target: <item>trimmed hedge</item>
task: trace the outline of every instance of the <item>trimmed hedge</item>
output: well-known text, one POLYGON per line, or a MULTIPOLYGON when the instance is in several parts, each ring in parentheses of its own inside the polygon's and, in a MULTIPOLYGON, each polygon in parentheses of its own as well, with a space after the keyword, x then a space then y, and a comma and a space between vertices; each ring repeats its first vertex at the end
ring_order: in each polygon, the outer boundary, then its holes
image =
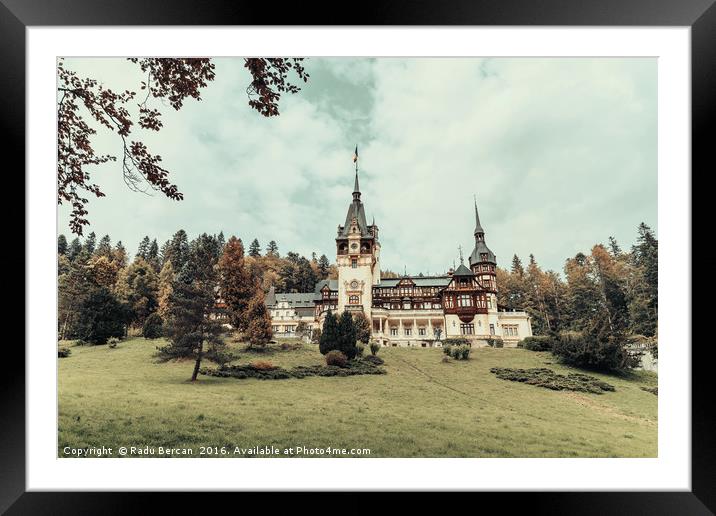
POLYGON ((551 351, 553 347, 553 339, 548 336, 530 336, 523 339, 518 343, 517 347, 532 351, 551 351))
POLYGON ((500 379, 519 382, 542 387, 554 390, 568 390, 601 394, 606 391, 613 391, 616 389, 612 385, 600 380, 595 377, 580 373, 570 373, 566 376, 555 373, 552 369, 544 368, 520 369, 505 368, 491 368, 490 371, 495 374, 500 379))
POLYGON ((365 360, 354 360, 348 362, 346 367, 328 366, 298 366, 291 369, 286 369, 279 367, 272 369, 258 369, 251 364, 245 365, 227 365, 214 369, 202 368, 199 373, 207 376, 224 377, 231 377, 240 379, 253 378, 271 380, 294 378, 303 378, 313 376, 320 376, 324 377, 337 376, 343 377, 347 376, 373 374, 386 374, 385 370, 365 360))
POLYGON ((381 358, 375 355, 369 355, 365 357, 364 356, 363 361, 371 363, 375 365, 380 365, 384 364, 384 360, 381 358))
POLYGON ((504 343, 501 337, 492 337, 487 339, 487 342, 490 347, 495 348, 504 348, 504 343))

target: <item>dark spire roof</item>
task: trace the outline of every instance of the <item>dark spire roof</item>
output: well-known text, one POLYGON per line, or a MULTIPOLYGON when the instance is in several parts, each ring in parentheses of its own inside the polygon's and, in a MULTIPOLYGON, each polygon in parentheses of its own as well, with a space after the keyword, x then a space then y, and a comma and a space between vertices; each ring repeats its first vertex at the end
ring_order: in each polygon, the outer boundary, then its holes
POLYGON ((483 233, 484 235, 484 231, 481 225, 476 201, 476 196, 474 199, 474 204, 475 214, 476 224, 474 232, 474 234, 483 233))
POLYGON ((339 232, 339 238, 348 236, 353 218, 356 219, 361 236, 366 237, 371 236, 368 229, 364 207, 360 199, 361 194, 359 189, 358 172, 356 168, 353 196, 353 201, 349 206, 345 221, 345 223, 339 232))
POLYGON ((475 246, 469 258, 469 262, 471 266, 479 262, 483 261, 481 257, 482 254, 487 254, 487 262, 496 263, 496 256, 486 245, 484 235, 484 230, 481 225, 478 212, 477 205, 475 199, 475 208, 476 226, 474 231, 475 241, 475 246))

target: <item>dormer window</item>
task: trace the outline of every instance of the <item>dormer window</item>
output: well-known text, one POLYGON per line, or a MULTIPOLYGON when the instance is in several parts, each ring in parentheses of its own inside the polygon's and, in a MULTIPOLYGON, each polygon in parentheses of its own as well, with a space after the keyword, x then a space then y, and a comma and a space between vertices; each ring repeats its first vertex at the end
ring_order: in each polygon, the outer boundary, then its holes
POLYGON ((487 261, 488 259, 488 253, 480 253, 481 261, 487 261))
POLYGON ((352 259, 351 262, 351 267, 355 269, 356 267, 357 269, 357 259, 352 259))

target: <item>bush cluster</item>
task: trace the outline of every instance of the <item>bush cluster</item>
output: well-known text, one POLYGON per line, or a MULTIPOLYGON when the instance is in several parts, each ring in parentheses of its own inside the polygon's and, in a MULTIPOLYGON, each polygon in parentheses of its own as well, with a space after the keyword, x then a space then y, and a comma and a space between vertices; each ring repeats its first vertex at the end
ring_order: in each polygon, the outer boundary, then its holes
POLYGON ((499 378, 505 380, 519 382, 542 387, 554 390, 568 390, 601 394, 605 391, 615 391, 614 386, 598 379, 599 378, 579 373, 570 373, 566 376, 555 373, 552 369, 544 368, 520 369, 505 368, 492 368, 489 370, 499 378))
POLYGON ((517 345, 517 347, 532 351, 551 351, 553 348, 553 337, 547 336, 532 336, 523 338, 517 345))
POLYGON ((143 325, 142 332, 143 337, 147 339, 155 339, 159 338, 163 336, 163 325, 164 323, 162 317, 158 313, 154 312, 147 317, 143 325))
POLYGON ((639 353, 631 353, 626 347, 622 336, 618 334, 609 334, 606 330, 580 333, 576 332, 564 332, 553 342, 552 353, 562 361, 568 364, 591 369, 611 371, 633 368, 639 365, 641 357, 639 353))
POLYGON ((200 374, 209 376, 222 377, 231 377, 241 379, 252 378, 273 380, 277 379, 302 378, 313 376, 329 377, 334 376, 343 377, 347 376, 373 374, 386 374, 385 370, 366 360, 347 361, 345 368, 331 365, 327 366, 299 366, 289 369, 278 367, 271 369, 257 369, 254 364, 242 365, 224 365, 214 369, 204 368, 200 370, 200 374))
POLYGON ((64 358, 68 357, 71 353, 70 349, 66 347, 59 347, 58 350, 58 357, 60 358, 64 358))
POLYGON ((363 361, 376 365, 380 365, 384 364, 384 360, 381 358, 375 355, 369 355, 365 357, 364 356, 363 361))
POLYGON ((452 347, 455 346, 463 346, 461 345, 471 346, 471 344, 469 340, 465 338, 447 338, 442 341, 443 343, 443 347, 448 346, 452 347))
POLYGON ((121 339, 117 337, 112 337, 107 340, 108 347, 113 349, 116 348, 119 343, 120 341, 121 343, 121 339))
POLYGON ((443 345, 443 352, 444 354, 457 360, 468 360, 471 350, 470 345, 443 345))
POLYGON ((348 361, 346 355, 340 351, 336 350, 333 350, 328 352, 325 356, 325 360, 327 365, 329 366, 346 367, 348 361))
POLYGON ((372 341, 370 344, 370 351, 372 356, 373 356, 377 355, 378 351, 379 351, 381 346, 380 345, 378 342, 372 341))
POLYGON ((491 337, 487 339, 487 342, 490 347, 497 348, 503 348, 504 346, 503 340, 499 337, 491 337))

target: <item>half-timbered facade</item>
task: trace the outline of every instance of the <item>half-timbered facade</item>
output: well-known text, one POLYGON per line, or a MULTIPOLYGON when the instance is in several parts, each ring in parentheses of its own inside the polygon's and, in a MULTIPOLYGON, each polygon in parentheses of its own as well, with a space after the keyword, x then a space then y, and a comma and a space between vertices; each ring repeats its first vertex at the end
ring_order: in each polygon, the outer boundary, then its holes
MULTIPOLYGON (((305 305, 309 295, 312 301, 312 325, 319 328, 327 312, 362 311, 371 322, 373 338, 385 346, 406 346, 427 347, 440 346, 446 338, 468 338, 475 345, 487 345, 487 339, 500 337, 506 346, 514 346, 521 339, 532 334, 529 315, 521 311, 508 311, 497 305, 496 256, 487 246, 475 202, 474 247, 466 267, 461 256, 460 266, 441 276, 380 279, 380 247, 377 224, 367 223, 356 171, 352 201, 349 206, 344 224, 338 226, 335 240, 338 279, 319 281, 313 293, 294 295, 305 305)), ((277 309, 271 311, 272 317, 281 311, 277 309)))

